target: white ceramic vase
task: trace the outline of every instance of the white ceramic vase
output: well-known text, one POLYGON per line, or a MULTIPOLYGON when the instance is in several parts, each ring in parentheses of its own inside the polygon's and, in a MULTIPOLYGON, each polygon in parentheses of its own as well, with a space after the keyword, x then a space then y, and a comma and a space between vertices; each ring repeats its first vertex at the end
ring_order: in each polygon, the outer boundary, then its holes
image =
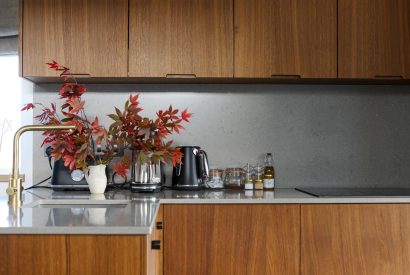
POLYGON ((106 166, 106 165, 101 164, 99 165, 89 166, 85 171, 85 177, 87 182, 89 186, 90 192, 93 194, 103 194, 105 191, 107 185, 106 166))

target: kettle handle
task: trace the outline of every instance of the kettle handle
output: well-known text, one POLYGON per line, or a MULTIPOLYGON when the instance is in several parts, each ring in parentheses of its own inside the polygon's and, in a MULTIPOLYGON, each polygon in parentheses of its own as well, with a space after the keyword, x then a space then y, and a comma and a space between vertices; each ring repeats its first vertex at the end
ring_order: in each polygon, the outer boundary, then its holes
POLYGON ((200 164, 200 169, 201 177, 204 178, 208 178, 209 176, 209 164, 207 154, 204 150, 199 150, 199 154, 200 164))
POLYGON ((182 167, 181 163, 177 163, 175 167, 176 176, 180 176, 181 174, 181 165, 182 167))

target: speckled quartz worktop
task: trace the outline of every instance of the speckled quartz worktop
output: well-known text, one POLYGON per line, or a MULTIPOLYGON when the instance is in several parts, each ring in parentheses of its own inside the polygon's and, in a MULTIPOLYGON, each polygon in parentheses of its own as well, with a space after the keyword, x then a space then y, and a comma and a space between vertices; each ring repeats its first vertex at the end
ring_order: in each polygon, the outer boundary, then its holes
POLYGON ((47 189, 36 189, 23 192, 23 205, 15 214, 7 204, 7 195, 0 196, 0 234, 126 234, 145 235, 151 233, 154 221, 160 204, 281 204, 290 203, 298 204, 323 203, 410 203, 410 197, 384 197, 326 198, 319 198, 291 189, 277 189, 273 191, 249 191, 237 190, 211 191, 207 190, 199 191, 183 191, 167 190, 156 193, 132 193, 127 190, 117 190, 109 191, 102 195, 96 196, 84 191, 57 192, 47 189))

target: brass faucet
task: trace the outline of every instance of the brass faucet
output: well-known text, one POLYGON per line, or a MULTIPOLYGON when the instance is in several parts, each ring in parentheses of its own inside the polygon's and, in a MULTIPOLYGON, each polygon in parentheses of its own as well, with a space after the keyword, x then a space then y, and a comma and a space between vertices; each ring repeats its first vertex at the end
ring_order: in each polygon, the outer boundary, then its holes
POLYGON ((17 130, 14 136, 13 147, 13 161, 12 174, 9 181, 9 185, 6 192, 9 196, 9 200, 8 203, 15 209, 21 206, 22 200, 22 187, 23 179, 19 175, 19 143, 20 137, 24 132, 31 131, 36 131, 59 130, 73 130, 77 128, 73 125, 28 125, 24 126, 17 130))

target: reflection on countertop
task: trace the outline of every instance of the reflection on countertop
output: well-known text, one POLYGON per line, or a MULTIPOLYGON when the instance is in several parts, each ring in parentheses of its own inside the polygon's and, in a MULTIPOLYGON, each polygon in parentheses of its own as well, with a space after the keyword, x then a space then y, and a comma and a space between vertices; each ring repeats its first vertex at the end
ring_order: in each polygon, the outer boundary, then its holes
POLYGON ((216 190, 186 191, 166 190, 155 193, 133 193, 128 190, 111 190, 102 195, 92 195, 87 191, 53 191, 49 189, 34 189, 23 192, 23 206, 15 213, 7 206, 7 195, 0 196, 0 234, 126 234, 145 235, 151 233, 157 212, 161 204, 280 204, 347 203, 410 203, 410 197, 381 197, 373 198, 365 197, 343 198, 319 198, 291 189, 277 189, 273 191, 251 190, 216 190))
POLYGON ((23 205, 16 214, 7 204, 7 196, 0 197, 0 234, 128 234, 145 235, 151 233, 153 221, 159 208, 159 201, 155 199, 131 200, 121 201, 121 205, 111 203, 116 199, 107 194, 96 196, 90 195, 90 192, 54 192, 50 190, 39 190, 41 189, 23 193, 23 205), (111 202, 107 204, 106 201, 111 202))

